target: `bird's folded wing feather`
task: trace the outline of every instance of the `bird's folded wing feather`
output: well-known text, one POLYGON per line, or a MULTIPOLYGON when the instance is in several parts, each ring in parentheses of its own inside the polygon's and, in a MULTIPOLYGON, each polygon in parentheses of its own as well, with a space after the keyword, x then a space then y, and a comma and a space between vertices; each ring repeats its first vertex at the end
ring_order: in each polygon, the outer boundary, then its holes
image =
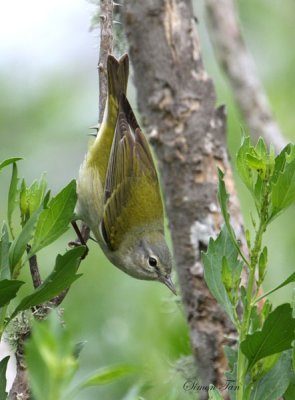
POLYGON ((119 104, 119 114, 108 167, 105 188, 104 210, 101 226, 102 235, 106 243, 110 250, 117 250, 124 238, 127 232, 143 229, 148 226, 157 226, 157 223, 161 229, 163 225, 163 210, 158 179, 155 167, 148 143, 138 124, 126 97, 122 94, 119 104))

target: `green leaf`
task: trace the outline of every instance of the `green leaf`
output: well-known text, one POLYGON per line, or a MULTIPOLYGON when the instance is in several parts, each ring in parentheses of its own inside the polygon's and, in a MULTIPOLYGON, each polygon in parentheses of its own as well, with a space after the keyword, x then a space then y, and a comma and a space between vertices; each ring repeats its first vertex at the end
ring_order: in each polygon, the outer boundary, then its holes
POLYGON ((241 179, 250 191, 252 194, 253 186, 253 175, 251 170, 249 167, 247 160, 247 156, 250 152, 253 147, 251 144, 250 139, 249 137, 244 137, 241 145, 238 151, 236 159, 236 164, 238 173, 241 179))
POLYGON ((247 263, 247 261, 244 256, 240 248, 240 245, 236 239, 234 231, 230 223, 230 216, 228 212, 228 200, 229 196, 227 192, 226 191, 225 184, 223 178, 224 178, 224 174, 218 167, 218 178, 219 182, 218 189, 218 199, 221 209, 221 210, 227 229, 232 240, 243 260, 247 263))
POLYGON ((222 262, 222 281, 228 294, 231 300, 230 293, 233 287, 233 277, 227 260, 226 257, 223 257, 222 262))
POLYGON ((232 369, 234 368, 234 364, 237 363, 237 359, 238 355, 237 350, 233 349, 233 348, 228 346, 224 346, 224 351, 228 360, 228 366, 231 370, 232 369))
POLYGON ((265 357, 257 362, 252 368, 251 371, 252 381, 255 382, 259 380, 271 370, 277 362, 280 357, 281 357, 281 353, 277 353, 272 355, 265 357))
POLYGON ((14 318, 18 312, 25 310, 50 300, 71 286, 71 284, 81 276, 76 274, 79 266, 81 257, 85 251, 85 246, 79 246, 68 251, 63 255, 57 255, 56 261, 54 269, 50 275, 46 279, 32 294, 25 297, 22 300, 11 315, 10 320, 14 318))
POLYGON ((260 286, 263 281, 265 276, 266 266, 267 268, 268 256, 267 247, 264 247, 263 250, 260 255, 258 264, 259 278, 259 284, 260 286))
POLYGON ((279 172, 276 181, 272 186, 271 197, 271 203, 272 209, 270 219, 271 221, 276 216, 282 211, 291 205, 295 200, 295 159, 289 162, 287 158, 283 170, 279 172))
POLYGON ((2 307, 10 302, 16 295, 21 286, 25 283, 24 282, 16 280, 9 280, 5 279, 1 281, 0 282, 0 307, 2 307))
POLYGON ((234 245, 226 227, 224 226, 215 241, 210 237, 207 253, 202 252, 202 259, 204 266, 204 274, 206 282, 212 294, 229 315, 234 323, 233 308, 226 290, 222 281, 222 268, 223 260, 225 257, 231 270, 240 267, 240 263, 237 259, 238 253, 236 246, 234 245))
POLYGON ((9 255, 10 268, 13 274, 14 269, 21 259, 26 249, 26 246, 33 236, 37 221, 40 214, 43 208, 42 204, 34 213, 27 222, 24 226, 18 237, 15 238, 10 248, 9 255))
POLYGON ((112 366, 104 367, 100 369, 94 374, 80 384, 80 388, 84 388, 86 387, 106 384, 110 383, 122 377, 135 371, 134 368, 129 365, 115 365, 117 366, 112 366))
POLYGON ((8 356, 7 356, 0 361, 0 398, 1 400, 5 400, 7 397, 6 386, 7 382, 6 379, 6 375, 7 365, 10 357, 8 356))
POLYGON ((247 154, 246 157, 247 163, 249 167, 254 169, 258 171, 265 171, 265 162, 261 159, 251 154, 247 154))
POLYGON ((276 287, 265 293, 261 296, 255 300, 255 303, 259 302, 261 299, 271 294, 281 288, 289 284, 290 283, 295 282, 295 273, 292 273, 290 276, 279 285, 276 287))
POLYGON ((0 241, 0 280, 7 279, 11 278, 10 277, 9 258, 9 249, 10 245, 7 226, 4 222, 2 229, 2 235, 0 241))
POLYGON ((18 183, 18 175, 17 164, 13 162, 13 169, 10 184, 8 196, 8 208, 7 212, 8 218, 8 226, 9 226, 12 238, 14 238, 12 223, 12 218, 13 212, 16 206, 16 199, 18 192, 18 187, 17 189, 18 183))
POLYGON ((227 371, 225 372, 226 380, 225 388, 227 389, 229 396, 231 400, 236 400, 236 395, 239 388, 237 384, 237 364, 236 362, 231 370, 232 371, 227 371))
POLYGON ((77 198, 76 193, 76 183, 73 179, 61 192, 50 201, 47 208, 42 211, 37 224, 33 243, 30 254, 34 254, 41 249, 54 241, 64 233, 68 228, 68 226, 72 219, 77 198))
POLYGON ((248 369, 251 369, 254 364, 259 360, 265 357, 291 348, 292 341, 295 339, 294 329, 295 331, 295 319, 292 318, 292 309, 289 303, 281 305, 270 313, 265 321, 261 331, 256 332, 251 335, 247 335, 245 340, 241 344, 241 349, 248 359, 249 362, 248 369))
POLYGON ((219 391, 214 385, 210 384, 209 386, 209 390, 208 392, 209 396, 209 400, 223 400, 223 398, 220 393, 219 391))
POLYGON ((281 356, 279 360, 271 370, 253 385, 250 400, 277 400, 284 394, 288 387, 290 382, 291 358, 289 352, 284 352, 281 356))
MULTIPOLYGON (((39 182, 35 180, 30 187, 27 187, 24 178, 22 181, 20 195, 20 208, 21 212, 22 224, 24 225, 30 217, 38 208, 44 200, 47 183, 43 174, 39 182)), ((45 204, 44 207, 45 209, 45 204)))
POLYGON ((295 384, 291 383, 284 394, 283 398, 285 399, 283 400, 294 400, 295 398, 295 384))
POLYGON ((251 329, 250 333, 252 333, 260 329, 261 327, 261 323, 260 314, 257 309, 257 306, 253 306, 250 317, 251 323, 251 329))
POLYGON ((41 322, 33 321, 32 336, 25 342, 25 357, 28 373, 30 385, 34 399, 50 400, 57 399, 64 399, 66 391, 78 367, 78 363, 74 356, 74 346, 67 330, 61 323, 56 313, 52 312, 47 319, 41 322))
POLYGON ((275 164, 273 173, 271 178, 271 182, 273 185, 277 181, 279 174, 280 173, 284 170, 286 162, 286 158, 291 152, 292 147, 291 144, 288 144, 280 153, 275 159, 275 164))
POLYGON ((16 157, 8 159, 4 160, 1 164, 0 162, 0 171, 5 167, 16 162, 20 160, 21 160, 23 159, 19 157, 16 157))

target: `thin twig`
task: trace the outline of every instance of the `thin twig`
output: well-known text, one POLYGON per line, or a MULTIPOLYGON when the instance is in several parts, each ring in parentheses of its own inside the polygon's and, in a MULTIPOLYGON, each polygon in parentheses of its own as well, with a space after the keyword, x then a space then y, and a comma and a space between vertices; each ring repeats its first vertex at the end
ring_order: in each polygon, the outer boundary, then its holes
MULTIPOLYGON (((107 97, 107 59, 108 55, 112 53, 113 39, 113 2, 112 0, 100 0, 100 41, 99 56, 98 67, 99 89, 99 109, 98 126, 95 128, 98 130, 103 118, 104 111, 107 97)), ((83 244, 86 244, 89 238, 90 234, 90 230, 88 226, 84 223, 81 224, 80 235, 76 238, 75 242, 83 244), (82 236, 83 242, 81 239, 82 236)))
POLYGON ((100 0, 100 11, 101 25, 100 36, 100 46, 98 66, 99 84, 99 123, 102 122, 105 106, 107 95, 107 59, 108 55, 112 53, 113 41, 113 0, 100 0))
POLYGON ((238 15, 234 4, 234 0, 206 0, 205 2, 210 36, 215 50, 218 61, 225 73, 231 86, 234 96, 246 123, 252 135, 257 139, 260 135, 265 139, 268 144, 272 143, 277 151, 280 151, 287 143, 279 127, 272 114, 267 96, 259 79, 254 60, 247 48, 242 35, 238 15))
MULTIPOLYGON (((32 277, 33 285, 35 289, 39 287, 42 283, 41 277, 40 275, 39 268, 36 255, 32 255, 29 259, 29 263, 31 276, 32 277)), ((28 243, 27 245, 27 252, 29 255, 31 248, 31 247, 28 243)))

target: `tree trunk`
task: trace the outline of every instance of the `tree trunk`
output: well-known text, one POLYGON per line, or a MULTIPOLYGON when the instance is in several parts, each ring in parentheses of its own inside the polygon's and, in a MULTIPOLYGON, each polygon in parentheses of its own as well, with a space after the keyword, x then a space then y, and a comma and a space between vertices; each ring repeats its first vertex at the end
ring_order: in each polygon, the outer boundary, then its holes
MULTIPOLYGON (((226 150, 226 115, 224 106, 216 109, 216 97, 213 82, 205 71, 201 57, 199 40, 191 0, 128 0, 122 8, 124 25, 129 45, 129 52, 134 69, 134 81, 137 89, 139 109, 142 117, 142 123, 154 147, 158 162, 172 237, 176 267, 184 307, 190 331, 192 348, 198 367, 199 384, 206 385, 212 383, 218 386, 222 385, 226 361, 222 348, 226 341, 225 336, 233 334, 235 328, 210 294, 204 280, 203 269, 200 259, 202 250, 206 250, 210 235, 215 237, 222 223, 216 196, 217 184, 217 165, 225 171, 227 187, 232 196, 231 208, 238 237, 241 232, 240 215, 226 150)), ((201 398, 207 398, 207 393, 201 392, 201 398)))

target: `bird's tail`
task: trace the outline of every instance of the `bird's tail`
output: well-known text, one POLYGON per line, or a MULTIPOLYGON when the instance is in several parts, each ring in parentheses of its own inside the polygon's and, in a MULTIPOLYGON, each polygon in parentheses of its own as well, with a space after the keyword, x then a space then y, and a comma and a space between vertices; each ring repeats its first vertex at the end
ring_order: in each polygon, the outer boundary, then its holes
POLYGON ((108 98, 110 102, 114 104, 118 107, 119 100, 121 95, 126 93, 128 80, 129 70, 129 59, 128 54, 124 54, 118 61, 114 56, 110 55, 108 56, 107 63, 108 88, 108 98))

